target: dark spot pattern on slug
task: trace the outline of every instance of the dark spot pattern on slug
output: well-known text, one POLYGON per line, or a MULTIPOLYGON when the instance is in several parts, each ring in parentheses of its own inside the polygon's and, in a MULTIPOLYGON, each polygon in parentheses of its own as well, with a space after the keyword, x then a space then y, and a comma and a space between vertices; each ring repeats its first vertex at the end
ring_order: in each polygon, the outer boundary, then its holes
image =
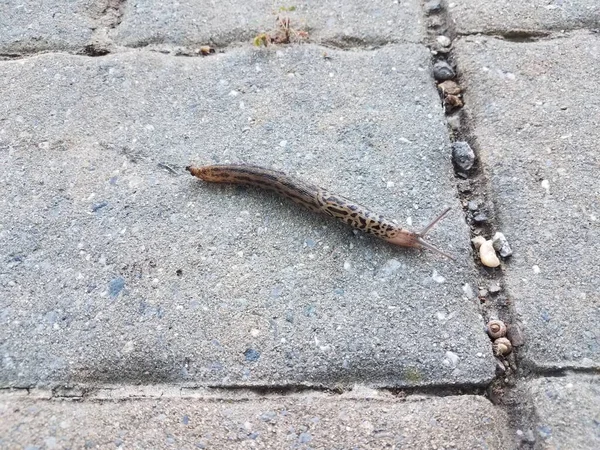
POLYGON ((346 217, 348 214, 346 210, 332 206, 327 206, 327 211, 331 213, 336 216, 341 217, 346 217))
POLYGON ((359 228, 361 229, 365 229, 367 225, 367 219, 363 218, 365 217, 358 216, 359 224, 360 224, 359 228))
POLYGON ((392 222, 362 206, 356 204, 344 197, 332 194, 322 188, 286 175, 285 173, 256 166, 242 165, 220 165, 194 168, 195 174, 206 181, 249 185, 273 191, 310 210, 326 214, 341 220, 345 223, 378 237, 391 238, 403 231, 392 222))

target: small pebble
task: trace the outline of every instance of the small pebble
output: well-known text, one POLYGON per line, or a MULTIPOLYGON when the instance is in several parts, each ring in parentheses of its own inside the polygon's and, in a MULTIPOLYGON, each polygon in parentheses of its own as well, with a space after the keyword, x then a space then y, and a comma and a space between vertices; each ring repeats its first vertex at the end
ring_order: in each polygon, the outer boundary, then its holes
POLYGON ((486 297, 488 294, 489 293, 488 290, 484 289, 480 289, 479 292, 479 297, 486 297))
POLYGON ((502 361, 496 358, 496 372, 498 375, 502 375, 506 372, 506 368, 502 362, 502 361))
POLYGON ((508 257, 512 255, 512 250, 506 238, 502 232, 496 232, 492 239, 494 248, 498 253, 499 251, 500 256, 504 258, 508 257))
POLYGON ((451 129, 455 131, 460 129, 461 125, 461 121, 460 114, 456 114, 448 115, 447 118, 447 122, 451 129))
POLYGON ((125 282, 124 278, 120 277, 116 277, 118 278, 115 278, 109 282, 109 294, 112 299, 115 299, 124 288, 125 286, 125 282))
POLYGON ((244 353, 244 355, 247 361, 256 362, 260 357, 260 352, 257 351, 249 348, 244 353))
POLYGON ((307 443, 311 441, 312 439, 312 438, 311 434, 307 432, 304 432, 299 435, 298 439, 300 443, 307 443))
POLYGON ((455 78, 456 74, 450 65, 450 64, 443 60, 441 61, 437 61, 433 66, 433 74, 435 79, 439 81, 443 81, 448 80, 455 78))
POLYGON ((501 286, 497 283, 491 283, 488 287, 489 292, 494 294, 498 293, 502 290, 501 286))
POLYGON ((446 355, 445 353, 446 358, 450 363, 452 367, 456 367, 458 365, 459 361, 459 356, 455 353, 451 351, 446 351, 446 355))
POLYGON ((552 433, 552 429, 548 426, 544 425, 540 425, 539 427, 538 425, 538 434, 544 439, 551 437, 552 433))
POLYGON ((429 0, 424 4, 424 8, 426 15, 437 14, 441 12, 442 11, 442 7, 441 0, 429 0))
POLYGON ((477 223, 483 223, 487 222, 489 218, 488 217, 484 212, 479 212, 473 216, 473 220, 477 223))
POLYGON ((486 240, 479 249, 479 254, 481 261, 484 266, 493 268, 499 266, 500 262, 493 247, 493 244, 491 240, 486 240))
POLYGON ((472 200, 468 202, 467 206, 470 211, 476 211, 479 207, 479 202, 475 200, 472 200))
POLYGON ((402 265, 397 259, 393 258, 386 261, 386 263, 380 268, 378 272, 378 276, 383 278, 388 277, 399 271, 402 267, 402 265))
POLYGON ((530 444, 534 444, 536 440, 533 430, 531 430, 531 429, 524 433, 522 440, 523 441, 530 444))
POLYGON ((444 104, 449 106, 453 108, 460 108, 465 105, 464 104, 462 100, 459 96, 447 94, 444 99, 444 104))
POLYGON ((486 240, 484 237, 480 236, 476 236, 475 238, 471 239, 473 246, 476 250, 480 250, 479 249, 484 242, 486 242, 486 240))
POLYGON ((92 212, 96 212, 101 209, 107 206, 109 204, 106 202, 100 202, 102 203, 97 203, 92 206, 92 212))
POLYGON ((459 181, 457 184, 458 190, 462 193, 468 193, 472 192, 472 186, 470 181, 469 180, 465 180, 463 181, 459 181))
POLYGON ((475 295, 471 286, 469 286, 471 285, 467 283, 462 286, 463 293, 464 292, 468 299, 474 299, 475 297, 475 295))
POLYGON ((277 412, 273 411, 267 411, 259 416, 260 420, 264 422, 273 422, 276 420, 277 416, 277 412))
POLYGON ((467 142, 461 141, 456 142, 452 143, 452 156, 454 164, 459 168, 464 171, 469 171, 473 167, 475 160, 475 153, 467 142))
POLYGON ((435 270, 434 270, 432 275, 432 279, 436 282, 441 284, 445 282, 447 280, 435 270))
POLYGON ((446 94, 457 95, 461 93, 461 89, 459 85, 455 82, 451 80, 447 80, 437 85, 439 86, 437 87, 441 90, 446 94))
POLYGON ((512 324, 508 325, 506 338, 507 337, 513 346, 518 347, 524 345, 525 339, 523 331, 521 326, 517 322, 512 324))
POLYGON ((451 39, 446 36, 441 35, 436 38, 437 43, 444 47, 448 47, 450 46, 452 42, 451 39))

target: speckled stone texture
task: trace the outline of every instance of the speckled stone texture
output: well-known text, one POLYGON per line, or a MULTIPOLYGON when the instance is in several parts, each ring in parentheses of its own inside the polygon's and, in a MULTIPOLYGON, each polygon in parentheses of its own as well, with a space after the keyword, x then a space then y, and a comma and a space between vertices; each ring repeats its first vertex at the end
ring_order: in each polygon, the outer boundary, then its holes
POLYGON ((57 55, 41 56, 0 64, 0 84, 12 86, 1 99, 0 152, 0 246, 2 250, 1 295, 10 300, 2 306, 0 340, 4 363, 0 376, 1 385, 28 386, 72 382, 185 382, 216 385, 311 385, 346 386, 360 380, 375 386, 486 384, 494 377, 494 361, 476 299, 467 299, 462 286, 474 280, 468 233, 456 195, 450 149, 426 48, 407 43, 369 52, 334 51, 308 45, 266 49, 238 49, 204 58, 183 58, 136 51, 98 58, 57 55), (431 232, 430 240, 459 258, 454 263, 436 254, 398 248, 366 236, 328 218, 317 216, 273 195, 252 189, 205 185, 183 170, 188 163, 250 162, 286 170, 363 203, 413 229, 420 229, 448 205, 453 213, 431 232))
POLYGON ((508 299, 516 308, 517 318, 524 322, 526 344, 522 353, 524 363, 534 368, 600 367, 600 279, 596 257, 600 254, 600 189, 597 181, 600 162, 598 147, 600 132, 596 111, 600 110, 598 83, 600 76, 600 38, 597 34, 581 31, 566 35, 560 39, 523 44, 482 37, 467 37, 456 43, 458 62, 466 88, 466 99, 484 168, 496 201, 498 231, 505 233, 514 253, 505 266, 504 278, 508 292, 508 299))
POLYGON ((557 31, 584 28, 600 28, 600 3, 596 0, 532 0, 522 1, 500 0, 454 0, 449 3, 448 11, 451 19, 459 33, 478 33, 501 34, 520 40, 525 40, 533 36, 546 34, 551 30, 557 31))
POLYGON ((36 1, 26 0, 20 2, 0 1, 0 57, 39 52, 63 51, 92 54, 98 51, 125 51, 132 46, 195 54, 200 46, 208 44, 220 46, 249 44, 260 32, 275 35, 283 29, 279 19, 289 20, 289 37, 294 43, 307 41, 345 47, 373 47, 395 42, 420 42, 424 34, 419 0, 392 2, 381 0, 367 2, 321 1, 311 0, 288 4, 262 0, 247 2, 228 0, 217 2, 167 2, 152 0, 129 1, 117 0, 36 1))
POLYGON ((513 448, 514 440, 508 430, 506 414, 481 397, 469 396, 412 399, 405 401, 394 399, 360 399, 307 395, 302 398, 266 398, 249 401, 185 399, 146 399, 111 401, 88 401, 13 399, 6 395, 0 395, 0 445, 4 448, 201 448, 227 449, 258 448, 296 449, 350 449, 412 448, 417 449, 449 448, 502 450, 513 448))
POLYGON ((49 0, 36 1, 32 0, 21 0, 17 2, 9 1, 0 1, 0 55, 18 53, 24 53, 44 51, 81 51, 89 44, 95 40, 95 30, 103 25, 107 25, 118 12, 109 6, 113 2, 109 0, 92 1, 88 0, 64 1, 60 2, 49 0))
POLYGON ((276 33, 278 29, 277 17, 289 19, 292 39, 304 39, 298 32, 306 32, 309 41, 352 47, 380 45, 391 42, 419 42, 424 34, 419 1, 413 0, 394 2, 383 0, 360 2, 312 0, 280 4, 265 0, 250 2, 228 0, 217 2, 165 2, 158 0, 142 0, 126 6, 122 20, 118 28, 111 32, 111 36, 119 45, 136 46, 165 44, 169 45, 190 46, 212 43, 220 46, 239 41, 250 41, 261 32, 276 33))
POLYGON ((538 448, 547 449, 571 449, 592 450, 600 448, 600 376, 578 375, 572 374, 564 377, 550 378, 543 378, 526 382, 522 393, 532 398, 537 423, 533 424, 533 431, 538 443, 538 448))

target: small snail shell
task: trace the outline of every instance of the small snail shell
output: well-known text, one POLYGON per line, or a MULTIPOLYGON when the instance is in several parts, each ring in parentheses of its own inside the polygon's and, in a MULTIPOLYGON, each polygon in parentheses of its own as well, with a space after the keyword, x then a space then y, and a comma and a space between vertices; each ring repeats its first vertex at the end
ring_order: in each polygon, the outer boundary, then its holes
POLYGON ((505 356, 511 353, 512 349, 512 344, 506 337, 502 337, 495 340, 493 344, 493 348, 495 356, 505 356))
POLYGON ((500 320, 490 320, 487 325, 487 332, 489 336, 493 339, 501 338, 505 336, 507 332, 507 328, 505 324, 500 320))

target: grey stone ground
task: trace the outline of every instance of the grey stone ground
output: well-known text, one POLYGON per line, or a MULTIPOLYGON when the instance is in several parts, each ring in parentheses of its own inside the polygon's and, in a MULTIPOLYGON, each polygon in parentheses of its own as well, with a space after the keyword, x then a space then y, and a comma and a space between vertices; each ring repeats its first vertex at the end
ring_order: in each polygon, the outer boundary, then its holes
POLYGON ((462 287, 472 280, 466 226, 461 222, 438 98, 428 77, 428 56, 424 48, 411 44, 362 53, 329 51, 332 62, 321 57, 322 49, 309 45, 270 50, 238 49, 210 58, 175 58, 154 53, 130 52, 99 58, 47 55, 3 64, 2 77, 13 84, 3 104, 12 113, 3 123, 4 203, 7 213, 0 239, 8 255, 7 296, 16 300, 8 305, 3 347, 6 365, 1 377, 6 384, 19 386, 66 381, 115 380, 266 384, 337 385, 367 380, 374 385, 394 387, 428 384, 486 384, 494 375, 494 365, 475 302, 465 297, 462 287), (435 254, 404 251, 367 238, 325 218, 316 217, 270 195, 231 188, 205 187, 182 170, 190 162, 242 161, 287 169, 388 213, 421 228, 447 205, 454 206, 454 214, 432 236, 462 261, 456 264, 435 254), (161 162, 177 169, 175 175, 160 166, 161 162), (402 54, 405 62, 396 66, 397 54, 402 54))
POLYGON ((0 4, 0 253, 0 448, 248 448, 598 448, 598 375, 577 374, 600 369, 600 300, 594 260, 598 253, 600 194, 596 181, 598 128, 599 11, 594 1, 513 3, 464 1, 438 5, 435 0, 421 4, 417 1, 274 4, 128 2, 6 3, 0 4), (430 236, 435 243, 458 257, 454 264, 434 254, 396 249, 257 190, 203 185, 183 171, 187 163, 253 162, 283 169, 362 202, 416 230, 447 206, 454 206, 452 214, 430 236), (471 177, 494 203, 492 222, 482 232, 504 231, 515 252, 497 271, 486 271, 475 264, 450 157, 450 138, 431 72, 430 38, 444 30, 444 22, 457 32, 452 49, 466 101, 461 130, 478 152, 480 170, 471 177), (498 368, 483 324, 497 308, 508 322, 521 323, 526 340, 512 368, 494 380, 498 368), (258 32, 274 32, 276 14, 290 16, 294 44, 257 49, 249 42, 258 32), (477 299, 475 294, 492 280, 501 282, 502 294, 477 299), (217 54, 198 56, 202 44, 217 45, 217 54), (301 385, 324 389, 331 393, 297 390, 301 385), (552 378, 568 368, 576 371, 565 378, 552 378), (496 405, 481 395, 487 385, 496 405), (308 31, 308 44, 297 31, 308 31))
POLYGON ((570 30, 583 28, 597 29, 600 22, 600 4, 595 0, 531 0, 520 2, 508 0, 456 0, 449 3, 450 16, 458 32, 467 34, 484 33, 510 37, 526 40, 533 36, 547 34, 552 31, 570 30))
POLYGON ((509 292, 516 299, 515 306, 527 329, 528 342, 523 357, 533 365, 551 367, 600 367, 600 334, 596 326, 600 318, 600 274, 595 263, 600 251, 600 189, 596 181, 600 164, 597 146, 600 135, 597 116, 591 112, 600 109, 600 99, 596 81, 600 76, 600 38, 594 33, 580 31, 563 36, 558 40, 546 40, 522 45, 491 38, 475 36, 461 39, 457 48, 458 61, 467 90, 466 99, 472 110, 472 129, 477 138, 496 201, 498 225, 517 249, 505 271, 505 281, 509 292))
POLYGON ((561 378, 542 378, 534 379, 524 384, 524 395, 532 396, 537 418, 534 428, 544 447, 549 448, 600 448, 600 380, 599 376, 577 375, 569 375, 561 378))
POLYGON ((240 39, 250 40, 258 33, 273 29, 277 16, 282 14, 282 8, 295 10, 283 12, 291 21, 291 26, 294 31, 308 30, 312 41, 339 46, 357 47, 405 41, 418 42, 423 34, 423 26, 414 18, 420 15, 419 1, 411 0, 394 3, 382 0, 363 2, 325 2, 314 0, 278 4, 271 1, 242 2, 231 0, 220 2, 186 2, 174 3, 155 0, 137 1, 134 7, 124 9, 120 25, 110 32, 116 44, 128 46, 143 46, 151 44, 166 44, 180 46, 202 45, 209 42, 218 46, 240 41, 240 39))
POLYGON ((4 443, 8 447, 25 444, 35 448, 115 448, 298 448, 466 448, 504 449, 511 436, 506 427, 506 414, 478 395, 437 398, 417 398, 401 402, 391 396, 380 398, 348 398, 306 394, 299 397, 278 397, 209 401, 191 398, 160 398, 135 400, 135 410, 129 402, 99 401, 74 402, 67 399, 60 402, 6 397, 0 401, 0 433, 9 437, 4 443))

